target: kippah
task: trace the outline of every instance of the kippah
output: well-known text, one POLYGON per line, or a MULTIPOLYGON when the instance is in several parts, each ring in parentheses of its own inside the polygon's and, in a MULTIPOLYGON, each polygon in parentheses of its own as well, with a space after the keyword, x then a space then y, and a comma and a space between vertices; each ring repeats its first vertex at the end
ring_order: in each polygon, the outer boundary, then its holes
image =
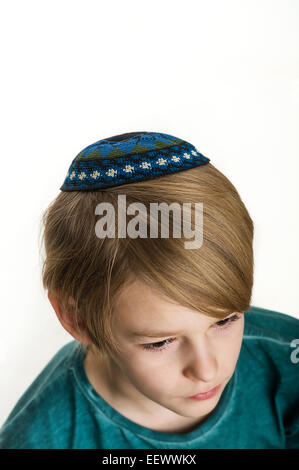
POLYGON ((143 131, 126 133, 99 140, 83 149, 74 159, 71 164, 62 186, 60 187, 60 191, 93 191, 156 178, 209 163, 210 159, 204 156, 190 143, 177 137, 163 133, 143 131))

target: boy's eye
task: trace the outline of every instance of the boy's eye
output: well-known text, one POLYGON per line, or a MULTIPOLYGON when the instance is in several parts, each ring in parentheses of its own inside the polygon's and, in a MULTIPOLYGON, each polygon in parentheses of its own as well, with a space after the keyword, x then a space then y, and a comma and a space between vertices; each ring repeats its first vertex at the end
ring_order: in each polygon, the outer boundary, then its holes
MULTIPOLYGON (((170 344, 174 341, 175 341, 175 338, 171 338, 155 343, 150 343, 141 345, 143 349, 151 351, 160 351, 165 350, 168 346, 170 344)), ((219 329, 223 329, 228 327, 235 321, 237 320, 242 316, 238 314, 234 314, 234 315, 226 319, 216 322, 215 325, 218 325, 214 328, 219 329)))

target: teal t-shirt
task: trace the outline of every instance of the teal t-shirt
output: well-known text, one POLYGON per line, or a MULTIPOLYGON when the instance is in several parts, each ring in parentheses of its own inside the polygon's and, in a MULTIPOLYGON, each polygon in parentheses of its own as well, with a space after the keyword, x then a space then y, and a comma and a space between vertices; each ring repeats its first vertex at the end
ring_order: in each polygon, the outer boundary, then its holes
POLYGON ((234 373, 224 389, 214 410, 194 431, 182 433, 167 433, 151 430, 131 421, 111 407, 95 390, 87 378, 83 365, 84 351, 76 340, 69 342, 58 351, 20 398, 10 413, 0 430, 0 449, 7 449, 263 449, 288 448, 299 449, 299 320, 289 315, 251 306, 250 310, 244 314, 245 320, 242 345, 234 373), (293 347, 290 342, 298 338, 297 346, 293 347))

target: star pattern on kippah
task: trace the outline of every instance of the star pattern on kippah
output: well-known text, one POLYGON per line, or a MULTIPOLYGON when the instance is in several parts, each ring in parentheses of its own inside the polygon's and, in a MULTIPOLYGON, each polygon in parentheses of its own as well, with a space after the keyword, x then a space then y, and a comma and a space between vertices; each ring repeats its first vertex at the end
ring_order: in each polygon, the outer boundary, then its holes
POLYGON ((132 172, 133 169, 134 171, 134 167, 130 165, 126 165, 125 169, 122 171, 127 172, 132 172))
POLYGON ((151 167, 151 164, 148 162, 142 162, 140 166, 141 167, 146 169, 151 167))
POLYGON ((112 168, 108 170, 109 171, 105 173, 109 176, 112 176, 113 177, 117 175, 117 170, 116 170, 112 168))
POLYGON ((99 176, 100 176, 100 173, 98 171, 94 171, 94 172, 90 174, 91 177, 95 179, 99 176))

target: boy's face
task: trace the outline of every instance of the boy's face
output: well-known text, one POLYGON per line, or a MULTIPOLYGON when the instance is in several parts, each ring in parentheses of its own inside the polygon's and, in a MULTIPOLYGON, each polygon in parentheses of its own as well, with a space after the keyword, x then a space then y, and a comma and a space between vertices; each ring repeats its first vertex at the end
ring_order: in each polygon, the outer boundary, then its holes
MULTIPOLYGON (((116 305, 113 323, 113 332, 123 351, 121 355, 107 359, 112 395, 118 403, 131 403, 139 411, 149 417, 155 417, 162 422, 163 418, 171 420, 180 417, 204 419, 215 408, 226 385, 233 374, 241 348, 244 326, 244 313, 239 311, 239 317, 236 321, 224 324, 223 320, 209 317, 200 313, 175 304, 154 292, 142 283, 136 282, 124 290, 116 305), (220 384, 220 388, 217 394, 210 398, 198 401, 189 398, 190 396, 208 391, 220 384), (155 337, 135 336, 143 330, 169 333, 155 337), (158 342, 157 347, 162 346, 162 350, 145 349, 141 346, 158 342)), ((230 314, 226 318, 232 318, 235 314, 230 314)))

